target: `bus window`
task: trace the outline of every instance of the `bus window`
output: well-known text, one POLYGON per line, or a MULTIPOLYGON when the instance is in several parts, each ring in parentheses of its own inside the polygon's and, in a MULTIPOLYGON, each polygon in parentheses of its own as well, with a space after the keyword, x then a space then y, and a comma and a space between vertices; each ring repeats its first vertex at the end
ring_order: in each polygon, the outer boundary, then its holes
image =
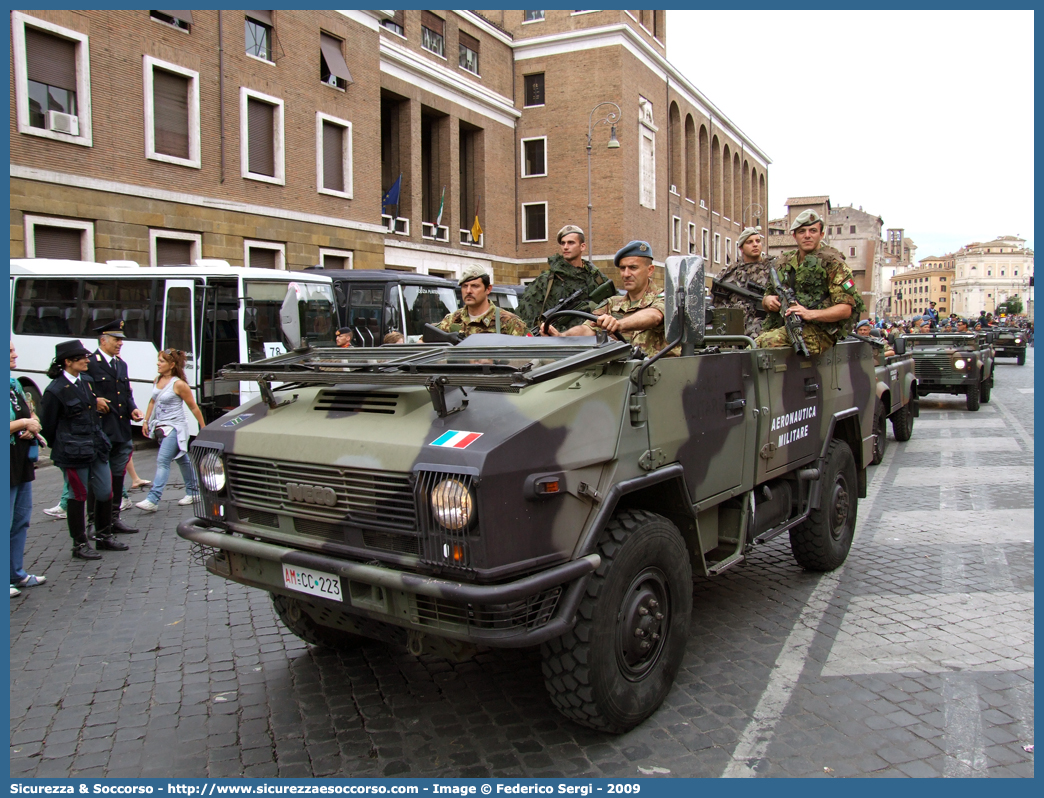
POLYGON ((379 346, 383 338, 382 317, 384 302, 384 286, 375 287, 353 287, 350 293, 350 297, 348 313, 348 326, 352 328, 354 332, 352 344, 358 346, 379 346))
POLYGON ((190 353, 195 351, 192 345, 191 290, 186 287, 170 287, 167 292, 166 310, 164 325, 164 347, 177 349, 190 353))
POLYGON ((77 309, 77 281, 72 279, 22 279, 16 281, 14 311, 12 321, 13 333, 31 335, 73 336, 77 309))
POLYGON ((407 285, 402 285, 406 315, 406 335, 411 336, 418 336, 424 333, 423 327, 425 323, 436 325, 447 315, 451 313, 458 307, 454 290, 448 287, 407 285))
POLYGON ((279 281, 260 281, 250 280, 243 285, 248 307, 255 308, 257 331, 247 333, 249 361, 286 353, 289 342, 283 337, 280 319, 280 310, 289 290, 296 290, 299 300, 299 313, 302 331, 301 340, 313 346, 332 346, 334 342, 334 299, 331 286, 299 282, 294 282, 295 289, 291 289, 291 280, 279 281))
POLYGON ((152 313, 151 299, 154 295, 154 280, 118 280, 116 284, 116 318, 124 320, 124 336, 129 340, 147 341, 151 339, 152 313))

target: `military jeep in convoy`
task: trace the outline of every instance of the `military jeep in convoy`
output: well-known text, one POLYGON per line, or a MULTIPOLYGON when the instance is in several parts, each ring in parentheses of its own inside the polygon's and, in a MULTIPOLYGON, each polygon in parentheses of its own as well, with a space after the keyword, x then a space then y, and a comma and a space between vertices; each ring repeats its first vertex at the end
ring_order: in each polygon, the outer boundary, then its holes
POLYGON ((979 335, 973 332, 963 333, 931 333, 906 335, 902 337, 906 344, 907 352, 913 356, 918 386, 918 393, 921 397, 934 393, 942 393, 966 396, 966 406, 969 411, 977 411, 982 403, 988 403, 994 382, 992 332, 979 335))
POLYGON ((668 348, 652 357, 604 335, 562 338, 473 335, 456 345, 421 344, 343 349, 307 349, 228 369, 238 379, 257 381, 263 400, 240 407, 201 431, 190 450, 202 484, 192 518, 177 528, 212 574, 271 593, 276 614, 289 629, 310 643, 341 648, 359 645, 359 635, 405 645, 408 651, 460 658, 489 647, 541 647, 545 681, 553 704, 569 718, 596 729, 619 733, 639 724, 661 705, 681 663, 690 626, 694 574, 711 577, 743 562, 752 547, 787 532, 796 563, 814 572, 835 569, 848 557, 873 446, 874 364, 870 344, 852 338, 809 360, 788 349, 759 349, 744 335, 707 335, 702 258, 668 258, 666 284, 668 348))
POLYGON ((887 446, 886 421, 891 420, 894 435, 897 441, 908 441, 912 435, 915 418, 919 416, 919 400, 917 379, 914 358, 906 352, 906 342, 902 337, 886 342, 880 339, 868 339, 874 348, 877 399, 874 416, 874 439, 872 464, 876 465, 882 462, 887 446), (887 355, 890 346, 895 354, 887 355))
POLYGON ((1000 327, 993 330, 995 336, 993 345, 995 357, 1016 358, 1017 365, 1021 366, 1025 364, 1027 345, 1027 337, 1025 331, 1017 327, 1000 327))

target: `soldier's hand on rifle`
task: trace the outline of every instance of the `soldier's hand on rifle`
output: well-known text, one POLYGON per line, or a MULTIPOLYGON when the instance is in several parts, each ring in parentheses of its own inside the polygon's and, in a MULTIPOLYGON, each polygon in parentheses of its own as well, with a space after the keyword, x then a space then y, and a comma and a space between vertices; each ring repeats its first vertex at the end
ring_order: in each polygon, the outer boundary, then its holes
POLYGON ((762 300, 762 305, 764 309, 770 312, 778 312, 781 306, 780 300, 778 296, 767 294, 762 300))
POLYGON ((812 316, 814 315, 814 311, 806 308, 795 302, 789 306, 786 312, 786 316, 796 315, 804 321, 807 320, 812 320, 812 316))

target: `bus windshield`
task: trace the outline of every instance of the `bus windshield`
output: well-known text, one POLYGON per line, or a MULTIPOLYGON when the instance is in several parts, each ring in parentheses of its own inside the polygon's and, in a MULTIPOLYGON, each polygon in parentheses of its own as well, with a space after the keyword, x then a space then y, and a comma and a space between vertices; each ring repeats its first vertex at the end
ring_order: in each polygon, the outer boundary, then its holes
POLYGON ((280 319, 280 311, 289 291, 296 290, 298 298, 300 329, 295 331, 295 336, 302 344, 306 343, 311 346, 333 346, 336 323, 333 291, 330 285, 300 282, 287 279, 282 281, 270 280, 249 280, 244 282, 244 293, 247 308, 254 308, 255 329, 247 333, 249 361, 253 361, 285 353, 294 345, 284 334, 280 319))
POLYGON ((436 325, 447 315, 457 309, 458 305, 455 292, 451 287, 409 285, 401 285, 406 316, 406 335, 415 336, 423 335, 425 323, 436 325))

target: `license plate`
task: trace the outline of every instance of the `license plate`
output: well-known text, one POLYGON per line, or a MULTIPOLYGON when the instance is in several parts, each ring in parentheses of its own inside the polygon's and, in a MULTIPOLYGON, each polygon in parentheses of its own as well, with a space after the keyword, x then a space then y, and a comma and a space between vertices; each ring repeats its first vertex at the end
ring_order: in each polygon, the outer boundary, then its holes
POLYGON ((310 569, 304 569, 294 566, 284 564, 282 568, 285 587, 300 592, 326 599, 343 602, 340 577, 337 575, 310 569))

